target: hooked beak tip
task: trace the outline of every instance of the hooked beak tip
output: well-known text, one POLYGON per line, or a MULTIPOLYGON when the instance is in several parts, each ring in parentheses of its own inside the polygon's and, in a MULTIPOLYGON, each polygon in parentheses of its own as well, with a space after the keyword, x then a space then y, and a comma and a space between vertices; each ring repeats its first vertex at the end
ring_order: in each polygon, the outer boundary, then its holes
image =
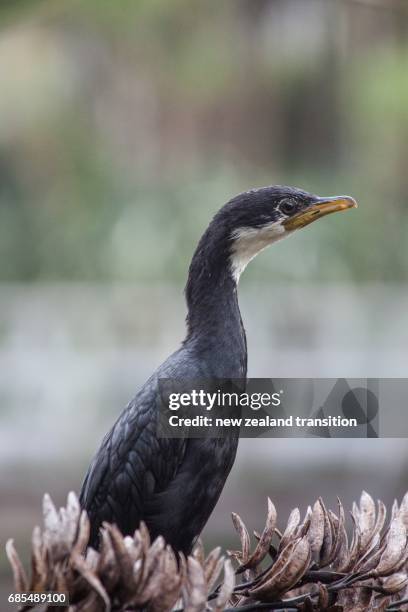
POLYGON ((333 213, 347 210, 351 208, 357 208, 358 206, 356 201, 351 196, 335 196, 337 197, 318 198, 307 208, 303 211, 286 220, 284 224, 286 230, 289 231, 304 227, 317 220, 323 217, 333 213))

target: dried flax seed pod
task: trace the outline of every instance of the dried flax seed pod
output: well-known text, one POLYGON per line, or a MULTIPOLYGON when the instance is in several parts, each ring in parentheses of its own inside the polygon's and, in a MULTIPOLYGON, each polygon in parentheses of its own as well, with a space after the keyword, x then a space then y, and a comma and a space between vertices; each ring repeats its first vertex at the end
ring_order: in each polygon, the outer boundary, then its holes
POLYGON ((187 561, 187 568, 186 579, 183 586, 182 592, 182 596, 184 612, 201 612, 205 610, 207 598, 206 586, 204 572, 202 567, 198 561, 192 557, 189 557, 187 561))
POLYGON ((303 522, 299 525, 296 531, 296 536, 298 537, 302 537, 306 535, 308 533, 310 526, 312 514, 312 508, 308 505, 303 522))
POLYGON ((300 513, 299 508, 294 508, 291 512, 288 519, 287 525, 281 539, 279 546, 279 550, 283 550, 288 543, 292 538, 293 535, 295 534, 300 522, 300 513))
POLYGON ((325 523, 324 513, 320 499, 314 504, 310 521, 310 526, 308 534, 308 538, 310 545, 313 560, 317 562, 320 561, 320 552, 323 544, 325 523))
POLYGON ((390 525, 388 533, 386 537, 386 547, 380 558, 376 571, 378 576, 385 576, 394 571, 407 554, 407 531, 403 520, 398 513, 394 517, 390 525))
POLYGON ((272 539, 275 531, 277 516, 276 508, 270 499, 268 497, 268 506, 266 523, 263 531, 259 538, 258 542, 254 551, 242 565, 238 571, 241 572, 247 569, 253 569, 263 561, 270 549, 272 539))
POLYGON ((42 592, 46 590, 48 573, 46 552, 40 528, 37 526, 33 529, 32 540, 31 571, 30 591, 42 592))
POLYGON ((224 558, 221 554, 221 547, 217 547, 211 551, 205 560, 203 564, 205 579, 207 586, 207 591, 210 592, 215 584, 219 576, 224 565, 224 558))
POLYGON ((85 580, 94 591, 99 595, 103 602, 105 607, 105 612, 110 612, 111 607, 110 604, 110 599, 104 587, 96 575, 89 567, 84 558, 78 555, 71 559, 72 566, 85 580))
POLYGON ((202 539, 198 538, 194 547, 194 549, 192 555, 201 565, 203 565, 205 560, 205 553, 202 539))
POLYGON ((121 590, 128 591, 133 581, 133 563, 127 549, 122 535, 117 527, 104 522, 103 527, 109 534, 112 547, 115 557, 115 561, 119 570, 121 590))
POLYGON ((224 563, 224 579, 215 602, 215 612, 220 612, 227 606, 233 592, 235 585, 235 573, 232 566, 231 562, 227 559, 224 563))
POLYGON ((241 557, 241 561, 244 563, 248 560, 250 548, 250 537, 247 529, 245 524, 237 513, 232 513, 231 515, 234 526, 240 538, 241 545, 241 549, 240 553, 241 557))
POLYGON ((249 590, 248 595, 261 601, 266 601, 273 597, 290 590, 302 577, 309 567, 311 556, 309 543, 306 537, 288 543, 286 547, 279 556, 273 567, 271 572, 266 575, 259 585, 249 590))
POLYGON ((18 592, 24 592, 28 590, 28 581, 22 564, 14 545, 14 541, 11 539, 9 539, 6 544, 6 553, 13 572, 15 590, 18 592))
POLYGON ((320 565, 323 567, 329 564, 332 557, 333 546, 335 538, 333 524, 330 515, 325 506, 322 500, 320 500, 323 512, 324 522, 323 541, 320 552, 320 565))
POLYGON ((399 513, 403 522, 405 526, 408 530, 408 494, 407 492, 404 496, 399 509, 399 513))

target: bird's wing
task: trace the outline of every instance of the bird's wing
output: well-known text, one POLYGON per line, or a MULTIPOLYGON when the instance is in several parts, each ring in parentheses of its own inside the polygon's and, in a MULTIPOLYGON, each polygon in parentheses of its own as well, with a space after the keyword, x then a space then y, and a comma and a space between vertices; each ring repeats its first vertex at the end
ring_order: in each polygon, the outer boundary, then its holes
POLYGON ((156 409, 157 381, 156 377, 149 380, 125 409, 111 430, 105 437, 89 469, 83 484, 80 498, 81 506, 87 510, 91 523, 91 544, 97 544, 99 528, 104 521, 116 523, 123 533, 132 533, 141 520, 145 518, 145 505, 152 495, 166 488, 168 484, 175 476, 184 456, 187 441, 182 439, 158 439, 156 431, 158 414, 156 409))

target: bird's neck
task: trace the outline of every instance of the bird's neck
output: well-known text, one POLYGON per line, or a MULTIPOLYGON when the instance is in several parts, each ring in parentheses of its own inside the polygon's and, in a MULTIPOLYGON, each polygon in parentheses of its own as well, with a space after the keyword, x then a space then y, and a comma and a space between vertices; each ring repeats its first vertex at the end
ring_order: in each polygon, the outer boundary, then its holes
POLYGON ((232 274, 229 259, 228 242, 222 237, 206 236, 207 232, 203 237, 198 246, 190 265, 188 281, 186 287, 186 297, 188 310, 187 321, 188 330, 185 344, 190 344, 208 359, 213 360, 214 366, 214 376, 221 377, 232 377, 241 378, 246 377, 247 361, 247 352, 245 331, 242 322, 238 303, 237 286, 232 274))

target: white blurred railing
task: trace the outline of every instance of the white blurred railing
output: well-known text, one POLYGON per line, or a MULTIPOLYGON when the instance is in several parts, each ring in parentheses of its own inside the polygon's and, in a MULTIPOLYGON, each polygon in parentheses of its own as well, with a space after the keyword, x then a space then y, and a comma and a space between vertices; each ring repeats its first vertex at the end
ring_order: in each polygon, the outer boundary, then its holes
MULTIPOLYGON (((185 309, 182 292, 172 286, 144 286, 60 284, 56 285, 0 285, 0 461, 29 458, 61 458, 71 453, 74 444, 78 456, 88 455, 114 418, 152 371, 179 343, 183 336, 185 309)), ((249 360, 249 375, 253 377, 406 377, 408 370, 408 288, 397 286, 254 286, 245 282, 240 289, 242 313, 248 336, 249 360)))

